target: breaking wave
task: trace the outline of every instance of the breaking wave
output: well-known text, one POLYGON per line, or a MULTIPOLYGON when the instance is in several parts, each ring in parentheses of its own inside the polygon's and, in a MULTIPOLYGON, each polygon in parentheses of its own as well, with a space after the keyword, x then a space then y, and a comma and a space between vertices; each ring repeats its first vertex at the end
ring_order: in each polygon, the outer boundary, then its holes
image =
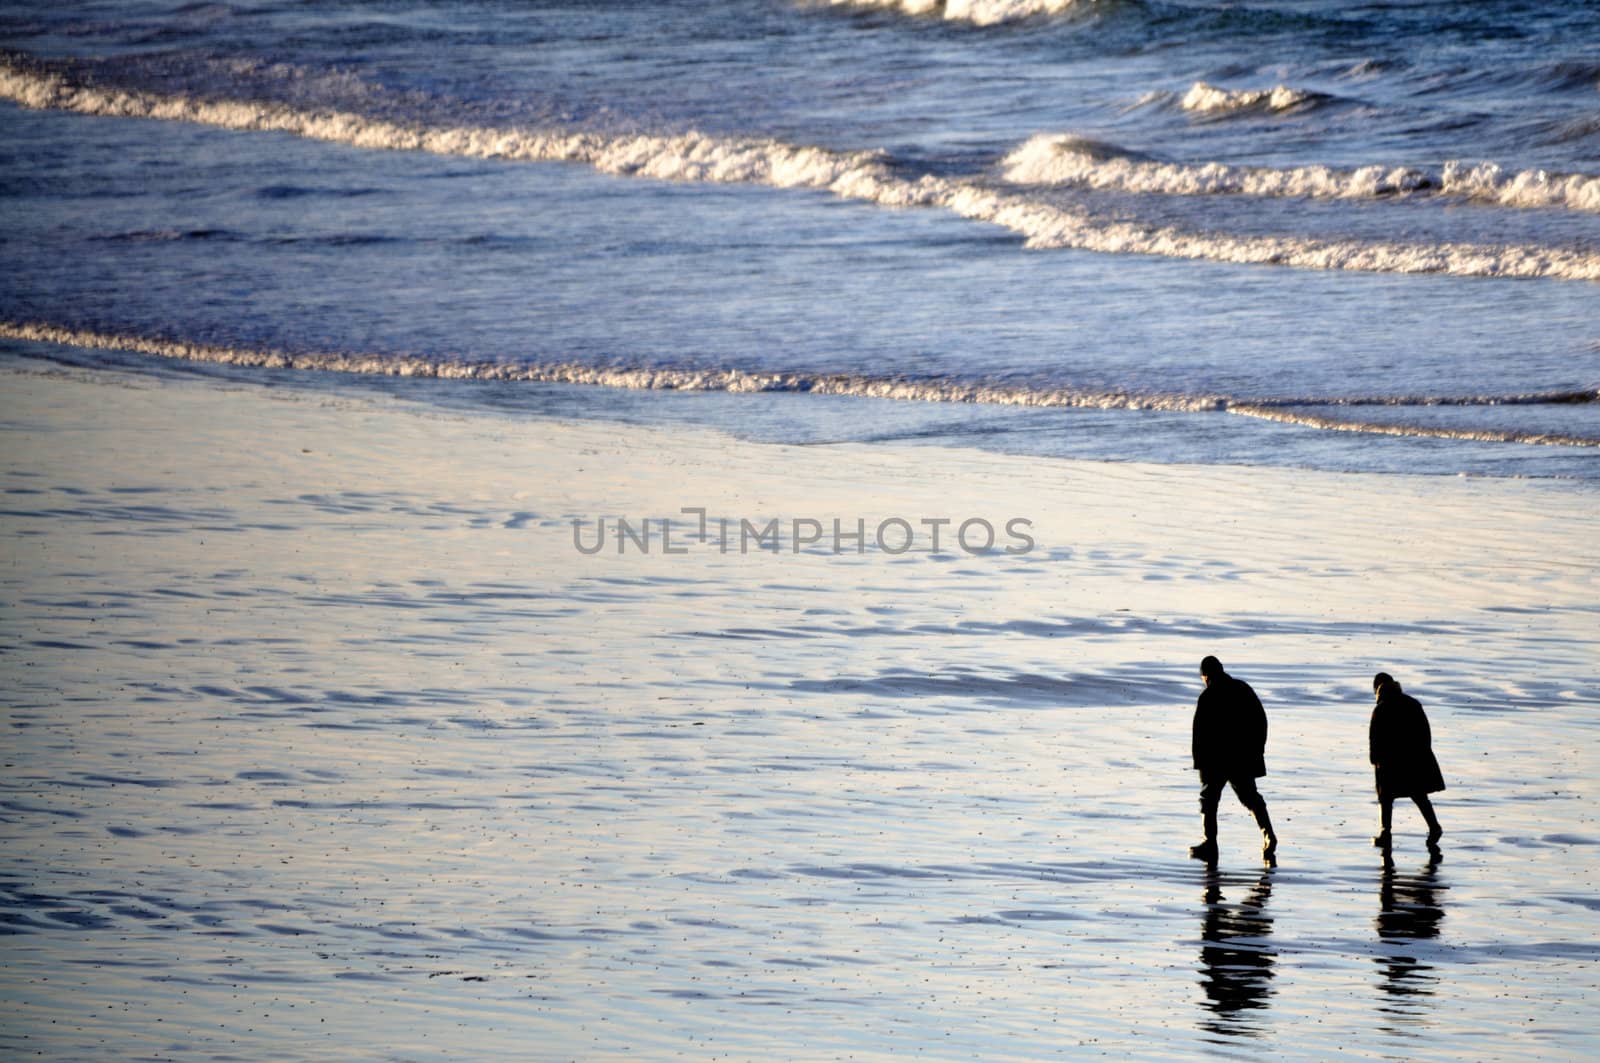
POLYGON ((1550 174, 1542 170, 1507 173, 1495 163, 1466 164, 1452 161, 1438 172, 1406 167, 1369 166, 1346 170, 1321 165, 1280 169, 1236 166, 1217 162, 1189 164, 1143 158, 1115 147, 1069 134, 1039 134, 1004 159, 1004 178, 1016 184, 1049 185, 1071 184, 1098 189, 1173 195, 1237 194, 1263 197, 1361 199, 1406 195, 1446 195, 1512 208, 1551 208, 1600 212, 1600 176, 1550 174))
POLYGON ((1442 192, 1514 207, 1563 207, 1568 209, 1600 212, 1600 177, 1577 174, 1551 174, 1542 170, 1530 170, 1507 174, 1498 164, 1482 163, 1471 165, 1453 161, 1446 164, 1437 181, 1442 192))
POLYGON ((1227 401, 1217 397, 1147 394, 1062 388, 1044 389, 943 380, 844 374, 625 366, 598 366, 564 362, 522 363, 475 359, 430 358, 347 352, 297 352, 216 345, 151 337, 99 332, 39 323, 0 322, 0 338, 134 353, 172 359, 250 368, 289 369, 422 378, 592 385, 635 390, 709 391, 734 393, 789 392, 881 398, 928 402, 1112 409, 1154 409, 1187 412, 1219 409, 1227 401))
MULTIPOLYGON (((1369 420, 1292 408, 1301 405, 1323 405, 1318 403, 1269 404, 1242 402, 1227 406, 1228 413, 1275 422, 1332 431, 1470 441, 1600 448, 1600 437, 1528 430, 1408 424, 1369 420)), ((1595 393, 1580 393, 1586 397, 1574 398, 1559 394, 1544 398, 1530 396, 1474 399, 1423 399, 1382 403, 1389 406, 1500 405, 1598 401, 1595 393)), ((1329 403, 1337 408, 1359 405, 1352 403, 1329 403)))
POLYGON ((1060 14, 1084 4, 1084 0, 825 0, 827 6, 883 10, 914 16, 938 17, 945 20, 967 22, 979 26, 989 26, 1039 16, 1060 14))
POLYGON ((1247 89, 1227 90, 1197 80, 1182 98, 1179 105, 1184 111, 1213 116, 1249 112, 1272 113, 1285 113, 1302 109, 1332 99, 1326 95, 1281 85, 1267 89, 1251 90, 1247 89))
POLYGON ((1316 412, 1306 408, 1482 406, 1600 403, 1600 389, 1493 396, 1390 396, 1329 398, 1235 399, 1218 395, 1141 393, 1061 387, 994 384, 944 379, 833 373, 783 372, 631 366, 597 366, 563 362, 527 363, 338 352, 297 352, 217 345, 153 337, 100 332, 35 322, 0 322, 0 339, 129 352, 163 358, 249 368, 285 369, 437 379, 589 385, 632 390, 666 390, 739 393, 780 392, 861 397, 931 403, 963 403, 1028 407, 1232 414, 1329 430, 1467 440, 1589 447, 1600 447, 1600 438, 1560 433, 1377 423, 1316 412))
POLYGON ((851 181, 887 175, 878 153, 839 153, 767 140, 716 138, 693 132, 672 136, 607 136, 574 132, 547 132, 467 126, 423 127, 336 110, 306 109, 253 100, 214 100, 77 84, 53 72, 28 70, 0 58, 0 95, 31 109, 67 110, 83 114, 186 122, 237 131, 275 132, 376 150, 415 151, 454 157, 585 163, 608 173, 691 181, 764 183, 782 187, 851 188, 851 181))
POLYGON ((29 108, 65 110, 83 114, 188 122, 239 131, 276 132, 374 150, 415 151, 456 157, 584 164, 604 173, 664 180, 754 184, 825 191, 842 198, 889 207, 932 207, 1022 234, 1027 246, 1329 270, 1398 273, 1444 273, 1462 276, 1600 280, 1600 254, 1581 249, 1439 243, 1411 243, 1194 232, 1168 226, 1096 218, 1082 209, 1046 202, 974 180, 931 175, 902 176, 881 151, 840 152, 768 139, 714 136, 692 131, 669 135, 620 135, 459 125, 417 125, 345 111, 301 108, 267 101, 205 99, 75 83, 55 71, 30 69, 9 58, 0 58, 0 95, 29 108))

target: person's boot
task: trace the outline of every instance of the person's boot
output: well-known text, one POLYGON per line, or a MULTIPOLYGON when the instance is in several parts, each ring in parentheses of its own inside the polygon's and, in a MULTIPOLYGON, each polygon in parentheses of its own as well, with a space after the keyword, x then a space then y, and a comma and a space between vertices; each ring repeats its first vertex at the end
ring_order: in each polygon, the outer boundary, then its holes
POLYGON ((1436 849, 1443 832, 1435 811, 1430 800, 1425 797, 1418 797, 1414 799, 1429 829, 1426 844, 1429 849, 1436 849))
POLYGON ((1217 814, 1215 807, 1208 807, 1202 799, 1202 822, 1204 839, 1202 843, 1189 847, 1191 857, 1213 863, 1219 857, 1216 841, 1218 830, 1217 814))
POLYGON ((1391 833, 1393 800, 1383 798, 1380 794, 1380 832, 1372 840, 1373 845, 1383 850, 1386 854, 1390 851, 1392 843, 1391 833))
POLYGON ((1263 859, 1271 863, 1275 861, 1275 856, 1278 845, 1278 839, 1275 833, 1267 808, 1263 805, 1255 817, 1262 833, 1263 841, 1263 847, 1262 851, 1263 859))

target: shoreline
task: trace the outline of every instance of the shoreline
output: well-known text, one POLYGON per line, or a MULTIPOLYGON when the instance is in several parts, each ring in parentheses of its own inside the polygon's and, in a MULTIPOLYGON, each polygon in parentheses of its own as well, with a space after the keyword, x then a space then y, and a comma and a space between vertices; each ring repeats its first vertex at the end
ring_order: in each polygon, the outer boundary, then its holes
MULTIPOLYGON (((694 369, 620 365, 594 366, 571 362, 513 363, 454 357, 438 359, 340 351, 296 351, 230 346, 70 328, 47 323, 0 320, 0 340, 110 352, 190 366, 282 370, 350 377, 414 379, 458 383, 550 384, 644 392, 710 395, 806 395, 1006 410, 1152 412, 1225 416, 1352 435, 1548 447, 1579 453, 1600 446, 1600 437, 1565 431, 1484 426, 1465 428, 1415 421, 1400 423, 1353 411, 1454 411, 1485 408, 1572 407, 1597 402, 1596 389, 1573 389, 1505 395, 1344 396, 1328 399, 1146 392, 1000 384, 841 373, 757 371, 730 368, 694 369)), ((1575 478, 1552 472, 1550 479, 1575 478)))

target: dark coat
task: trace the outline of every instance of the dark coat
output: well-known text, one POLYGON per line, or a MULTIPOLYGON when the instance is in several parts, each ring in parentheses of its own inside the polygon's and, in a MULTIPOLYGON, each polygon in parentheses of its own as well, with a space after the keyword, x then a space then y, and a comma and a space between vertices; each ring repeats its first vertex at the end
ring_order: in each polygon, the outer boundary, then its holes
POLYGON ((1409 797, 1440 791, 1446 789, 1438 763, 1431 749, 1431 730, 1423 708, 1417 700, 1403 693, 1397 683, 1383 686, 1372 714, 1369 729, 1369 760, 1374 765, 1379 798, 1409 797))
POLYGON ((1200 694, 1194 716, 1192 745, 1193 765, 1206 778, 1253 779, 1265 775, 1264 753, 1268 728, 1266 714, 1259 699, 1247 683, 1224 674, 1215 677, 1200 694))

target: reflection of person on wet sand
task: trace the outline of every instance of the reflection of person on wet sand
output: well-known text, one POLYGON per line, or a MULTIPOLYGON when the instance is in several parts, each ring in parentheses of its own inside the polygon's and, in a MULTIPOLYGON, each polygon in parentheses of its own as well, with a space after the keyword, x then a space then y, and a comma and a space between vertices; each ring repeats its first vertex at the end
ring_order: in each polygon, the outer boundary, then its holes
POLYGON ((1380 672, 1374 677, 1375 705, 1369 726, 1369 758, 1375 769, 1377 794, 1380 805, 1381 831, 1373 840, 1374 845, 1386 850, 1390 847, 1393 804, 1398 797, 1410 797, 1417 806, 1429 829, 1427 843, 1430 849, 1435 848, 1443 833, 1428 795, 1446 788, 1439 766, 1431 748, 1431 732, 1427 718, 1419 702, 1402 692, 1400 684, 1387 674, 1380 672))
MULTIPOLYGON (((1374 922, 1378 935, 1386 950, 1376 958, 1383 970, 1382 991, 1398 998, 1422 996, 1431 993, 1433 979, 1427 976, 1430 966, 1419 959, 1410 943, 1438 938, 1444 913, 1437 895, 1447 887, 1438 882, 1439 854, 1434 850, 1424 868, 1416 874, 1397 874, 1393 860, 1386 853, 1380 888, 1380 911, 1374 922)), ((1384 1010, 1404 1015, 1406 1008, 1388 1005, 1384 1010)))
POLYGON ((1193 767, 1200 772, 1202 787, 1200 801, 1203 819, 1204 841, 1189 850, 1193 857, 1210 861, 1217 859, 1217 810, 1223 788, 1230 784, 1241 802, 1252 812, 1263 835, 1263 857, 1271 863, 1278 843, 1265 802, 1254 781, 1265 774, 1264 753, 1268 728, 1266 714, 1251 686, 1227 674, 1216 656, 1206 656, 1199 667, 1206 687, 1199 696, 1193 721, 1192 746, 1193 767))
POLYGON ((1213 1014, 1201 1025, 1214 1033, 1232 1035, 1254 1033, 1246 1024, 1247 1012, 1267 1007, 1276 955, 1266 946, 1273 922, 1265 907, 1271 893, 1271 871, 1265 871, 1243 900, 1235 905, 1226 903, 1222 892, 1223 878, 1213 865, 1206 870, 1204 899, 1206 907, 1203 919, 1199 974, 1206 999, 1201 1005, 1213 1014))

